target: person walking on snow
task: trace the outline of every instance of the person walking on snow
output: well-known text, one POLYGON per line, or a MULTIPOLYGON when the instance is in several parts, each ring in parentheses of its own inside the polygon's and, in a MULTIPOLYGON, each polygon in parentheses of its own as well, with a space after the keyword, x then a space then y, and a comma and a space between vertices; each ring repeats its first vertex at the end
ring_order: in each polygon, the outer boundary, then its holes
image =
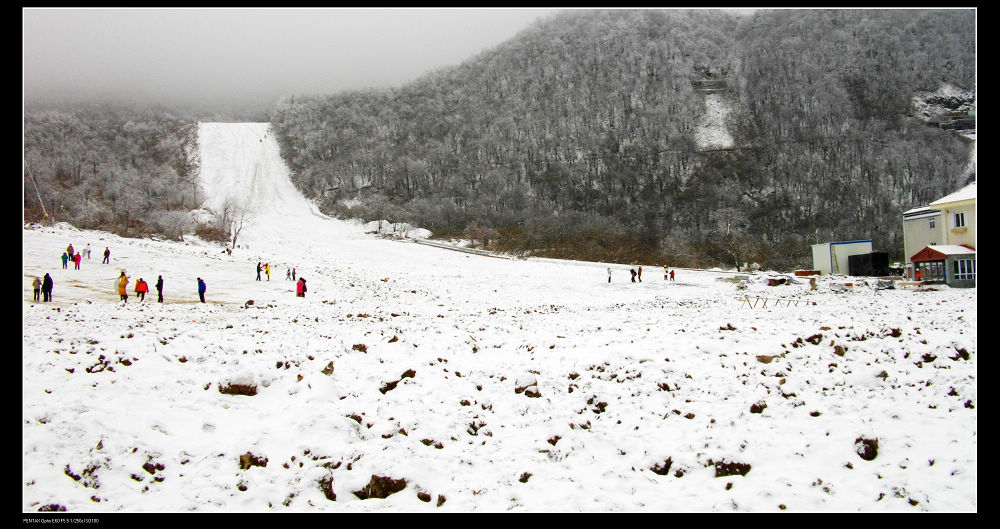
POLYGON ((80 253, 76 253, 74 260, 75 265, 75 269, 78 270, 80 269, 80 265, 81 263, 82 257, 80 253))
POLYGON ((41 285, 41 289, 43 296, 43 302, 47 302, 52 301, 52 297, 53 281, 49 274, 46 273, 43 280, 41 285))
POLYGON ((670 272, 670 281, 674 281, 675 273, 674 269, 673 271, 672 269, 670 272))
POLYGON ((118 292, 122 301, 127 304, 128 295, 127 290, 129 279, 124 270, 121 273, 118 283, 118 292))
POLYGON ((257 269, 256 267, 257 274, 256 281, 261 281, 261 276, 262 266, 261 262, 257 262, 257 269))
POLYGON ((267 281, 271 280, 270 279, 270 268, 269 263, 265 263, 264 267, 265 273, 267 277, 267 281))
POLYGON ((198 292, 201 303, 205 303, 205 293, 207 289, 205 282, 200 278, 197 278, 198 284, 198 292))
POLYGON ((289 268, 286 268, 286 280, 291 280, 291 272, 289 268))
POLYGON ((90 243, 87 243, 87 245, 83 251, 83 255, 89 260, 91 257, 91 250, 90 243))
POLYGON ((104 257, 102 264, 109 264, 110 252, 109 248, 107 247, 106 247, 103 255, 104 257))
POLYGON ((608 267, 607 269, 608 279, 608 283, 611 283, 612 270, 611 267, 608 267))
POLYGON ((155 286, 157 290, 158 296, 158 300, 156 300, 160 303, 163 303, 163 294, 162 296, 163 282, 162 276, 163 275, 159 276, 155 286))
POLYGON ((293 282, 295 279, 296 281, 296 269, 293 267, 291 273, 293 282))
POLYGON ((642 268, 640 265, 638 268, 638 281, 641 282, 642 268))
POLYGON ((136 282, 135 288, 136 294, 140 301, 144 301, 144 296, 147 291, 148 293, 148 284, 141 278, 136 282))
POLYGON ((62 269, 67 269, 68 255, 64 252, 61 257, 62 265, 62 269))
POLYGON ((33 301, 38 302, 40 299, 41 279, 35 275, 32 282, 33 292, 33 301))
POLYGON ((665 264, 664 267, 664 279, 665 281, 669 279, 669 271, 667 266, 665 264))
POLYGON ((297 282, 296 287, 296 293, 297 297, 305 297, 305 293, 307 290, 306 281, 304 278, 300 277, 297 282))
POLYGON ((633 267, 632 269, 630 269, 631 276, 631 280, 634 284, 636 281, 636 277, 637 273, 635 269, 633 267))

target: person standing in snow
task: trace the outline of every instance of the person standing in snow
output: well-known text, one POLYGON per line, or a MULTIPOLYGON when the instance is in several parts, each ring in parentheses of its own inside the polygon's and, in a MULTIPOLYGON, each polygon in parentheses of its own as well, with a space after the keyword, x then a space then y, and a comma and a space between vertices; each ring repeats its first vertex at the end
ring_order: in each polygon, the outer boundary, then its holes
POLYGON ((41 279, 35 275, 32 282, 33 292, 33 301, 38 302, 40 299, 41 279))
POLYGON ((64 252, 61 257, 62 265, 62 269, 67 269, 68 255, 64 252))
POLYGON ((74 249, 72 244, 69 244, 66 251, 67 251, 67 255, 72 259, 75 255, 74 249))
POLYGON ((257 262, 257 269, 256 267, 257 274, 256 281, 261 281, 261 276, 262 266, 261 262, 257 262))
POLYGON ((296 280, 296 270, 293 266, 292 271, 292 279, 293 281, 296 280))
POLYGON ((300 278, 296 283, 296 296, 299 297, 304 297, 303 287, 304 285, 302 279, 300 278))
POLYGON ((607 269, 608 279, 608 283, 611 283, 612 269, 613 268, 609 267, 607 269))
POLYGON ((155 285, 156 288, 158 293, 158 300, 157 300, 159 303, 163 303, 163 294, 162 296, 163 282, 162 275, 160 275, 155 285))
POLYGON ((41 285, 41 289, 43 296, 43 301, 46 302, 52 301, 52 297, 53 281, 49 274, 46 273, 43 280, 41 285))
POLYGON ((634 284, 636 282, 636 278, 637 274, 636 270, 633 268, 631 269, 630 270, 631 276, 631 280, 634 284))
POLYGON ((148 285, 141 277, 136 283, 135 288, 136 294, 140 301, 144 301, 144 296, 147 291, 148 293, 148 285))
POLYGON ((127 290, 129 279, 124 270, 123 270, 119 278, 118 283, 118 292, 122 301, 127 304, 128 295, 127 290))
POLYGON ((641 282, 642 268, 640 265, 638 268, 638 272, 637 277, 638 275, 638 281, 641 282))
POLYGON ((74 261, 76 271, 77 270, 79 270, 82 258, 81 254, 78 252, 75 256, 74 261))
POLYGON ((675 272, 676 271, 672 270, 670 272, 670 281, 674 281, 675 276, 675 272))
POLYGON ((90 243, 87 243, 87 245, 83 251, 83 255, 89 260, 91 257, 91 250, 90 243))
POLYGON ((665 264, 664 267, 664 279, 666 282, 669 278, 669 271, 667 266, 665 264))
POLYGON ((270 279, 270 268, 269 263, 265 263, 264 267, 265 273, 267 277, 267 281, 271 280, 270 279))
POLYGON ((289 268, 286 268, 286 280, 291 280, 291 272, 289 268))
POLYGON ((109 264, 110 252, 109 248, 107 247, 106 246, 104 253, 104 258, 102 264, 109 264))
POLYGON ((207 287, 204 281, 200 277, 197 278, 198 284, 198 292, 201 303, 205 303, 205 294, 207 287))

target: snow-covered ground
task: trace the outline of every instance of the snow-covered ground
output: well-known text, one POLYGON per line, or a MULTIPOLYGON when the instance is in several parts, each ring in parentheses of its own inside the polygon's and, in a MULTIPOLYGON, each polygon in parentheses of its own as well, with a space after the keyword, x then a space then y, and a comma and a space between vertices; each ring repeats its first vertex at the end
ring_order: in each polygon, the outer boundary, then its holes
POLYGON ((615 264, 610 285, 605 264, 494 258, 375 237, 360 224, 326 218, 291 188, 265 124, 203 125, 202 134, 206 189, 250 205, 252 219, 232 256, 190 237, 187 243, 130 239, 58 225, 23 229, 22 510, 64 509, 68 512, 659 511, 977 511, 977 290, 873 290, 856 278, 821 278, 815 291, 806 283, 769 287, 754 275, 742 290, 729 273, 678 269, 675 283, 664 280, 662 270, 645 266, 642 283, 629 282, 628 264, 615 264), (152 284, 163 275, 165 301, 120 302, 111 285, 121 269, 152 284), (70 242, 79 249, 90 242, 94 255, 77 270, 62 270, 58 256, 70 242), (54 303, 33 303, 30 279, 48 272, 55 279, 54 303), (374 478, 402 489, 382 499, 358 497, 374 478), (292 266, 309 281, 306 298, 298 298, 284 271, 292 266), (859 439, 878 439, 876 458, 867 461, 858 454, 859 439), (271 280, 255 281, 257 261, 272 264, 271 280), (197 302, 196 277, 207 280, 207 304, 197 302), (219 392, 230 385, 253 386, 253 396, 219 392), (112 250, 110 265, 100 264, 105 245, 112 250), (846 280, 856 285, 837 293, 846 280))

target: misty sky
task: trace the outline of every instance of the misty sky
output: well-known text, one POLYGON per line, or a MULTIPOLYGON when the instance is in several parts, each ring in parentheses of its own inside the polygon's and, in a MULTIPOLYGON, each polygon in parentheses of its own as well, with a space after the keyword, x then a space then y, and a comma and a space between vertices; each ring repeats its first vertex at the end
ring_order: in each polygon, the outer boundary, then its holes
POLYGON ((557 11, 552 9, 270 9, 203 8, 181 9, 116 9, 24 8, 23 13, 23 86, 25 103, 56 100, 125 99, 202 107, 250 105, 270 106, 281 95, 327 93, 359 88, 399 86, 435 69, 455 65, 510 38, 537 20, 557 11))

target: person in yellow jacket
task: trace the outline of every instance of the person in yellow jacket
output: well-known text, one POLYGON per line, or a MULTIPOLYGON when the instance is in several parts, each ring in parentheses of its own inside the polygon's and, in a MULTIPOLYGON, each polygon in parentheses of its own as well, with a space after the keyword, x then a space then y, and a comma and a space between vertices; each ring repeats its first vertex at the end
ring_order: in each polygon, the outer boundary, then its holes
POLYGON ((127 303, 128 296, 128 292, 127 290, 129 281, 128 277, 123 270, 118 281, 118 292, 123 302, 127 303))

